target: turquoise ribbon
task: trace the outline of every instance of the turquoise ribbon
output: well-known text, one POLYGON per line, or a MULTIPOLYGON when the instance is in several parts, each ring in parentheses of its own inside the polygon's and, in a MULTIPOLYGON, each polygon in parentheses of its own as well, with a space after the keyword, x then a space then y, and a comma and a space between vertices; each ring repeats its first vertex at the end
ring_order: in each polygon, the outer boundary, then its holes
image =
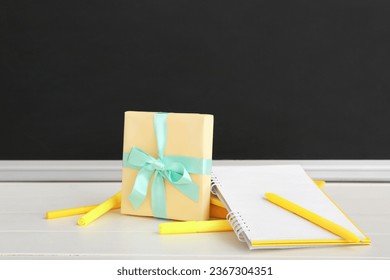
POLYGON ((158 155, 157 159, 137 147, 133 147, 129 153, 123 153, 123 167, 139 170, 134 183, 133 189, 128 198, 134 208, 138 208, 143 202, 147 196, 149 182, 153 174, 155 175, 153 181, 151 189, 152 210, 153 216, 161 218, 166 218, 166 197, 164 179, 169 182, 181 192, 192 200, 197 202, 199 197, 198 185, 193 182, 189 173, 209 175, 211 171, 212 160, 208 159, 197 158, 185 156, 164 156, 167 138, 167 113, 154 113, 154 127, 157 141, 158 155))

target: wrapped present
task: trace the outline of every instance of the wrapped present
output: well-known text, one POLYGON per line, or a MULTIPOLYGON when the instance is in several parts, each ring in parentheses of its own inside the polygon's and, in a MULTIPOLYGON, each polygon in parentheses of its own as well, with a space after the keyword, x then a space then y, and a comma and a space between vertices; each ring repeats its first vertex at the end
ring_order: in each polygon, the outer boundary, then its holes
POLYGON ((210 195, 210 177, 212 158, 213 116, 205 114, 169 113, 138 112, 130 111, 125 113, 124 144, 122 178, 122 195, 121 214, 127 214, 179 220, 205 220, 209 219, 210 195))

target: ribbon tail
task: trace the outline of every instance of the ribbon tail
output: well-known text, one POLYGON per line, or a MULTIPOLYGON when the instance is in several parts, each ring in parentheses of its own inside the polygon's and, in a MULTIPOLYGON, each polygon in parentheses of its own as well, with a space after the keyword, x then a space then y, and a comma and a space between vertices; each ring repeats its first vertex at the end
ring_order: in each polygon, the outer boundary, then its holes
POLYGON ((152 189, 151 197, 152 201, 152 206, 153 216, 156 217, 161 218, 165 218, 167 217, 166 212, 166 195, 164 181, 163 177, 158 173, 160 172, 156 172, 155 175, 153 182, 152 189))
POLYGON ((173 184, 176 188, 192 200, 192 201, 197 202, 198 202, 199 198, 199 191, 198 193, 199 188, 198 185, 192 182, 185 184, 173 184))
POLYGON ((135 181, 132 191, 128 197, 129 200, 135 209, 139 208, 142 203, 145 199, 147 194, 148 189, 149 181, 153 173, 154 172, 145 168, 142 168, 138 173, 136 178, 135 181))

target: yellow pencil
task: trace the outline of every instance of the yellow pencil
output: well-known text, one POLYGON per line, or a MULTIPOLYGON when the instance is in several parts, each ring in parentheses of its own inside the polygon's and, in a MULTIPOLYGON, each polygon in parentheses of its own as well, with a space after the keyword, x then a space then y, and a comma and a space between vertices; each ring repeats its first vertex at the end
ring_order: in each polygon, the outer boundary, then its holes
POLYGON ((71 208, 58 210, 54 210, 52 211, 46 212, 46 219, 52 219, 65 217, 77 215, 84 214, 97 207, 99 205, 91 205, 89 206, 83 206, 75 208, 71 208))
POLYGON ((102 203, 81 217, 78 221, 78 225, 85 226, 89 224, 110 210, 114 208, 119 208, 121 204, 121 192, 119 192, 113 196, 102 203))
POLYGON ((313 181, 317 186, 317 187, 321 188, 327 183, 325 181, 317 180, 313 180, 313 181))
POLYGON ((216 195, 212 194, 211 193, 210 200, 210 204, 213 205, 220 207, 226 208, 225 207, 223 204, 216 195))
POLYGON ((198 221, 176 222, 172 222, 162 223, 159 226, 159 230, 160 234, 175 234, 190 233, 213 232, 228 231, 232 231, 232 227, 226 219, 222 220, 218 220, 198 221))
POLYGON ((212 218, 225 219, 228 214, 228 210, 227 212, 226 208, 221 207, 211 204, 210 205, 209 214, 210 218, 212 218))
POLYGON ((271 193, 265 193, 265 198, 269 201, 284 209, 289 211, 301 217, 306 219, 315 224, 346 240, 353 242, 360 242, 360 238, 353 233, 339 225, 308 210, 294 203, 275 194, 271 193))

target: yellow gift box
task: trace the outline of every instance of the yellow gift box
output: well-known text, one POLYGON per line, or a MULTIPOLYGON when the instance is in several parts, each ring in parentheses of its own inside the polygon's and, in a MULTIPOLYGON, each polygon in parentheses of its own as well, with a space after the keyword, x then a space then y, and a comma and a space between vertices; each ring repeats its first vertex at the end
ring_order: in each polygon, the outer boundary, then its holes
POLYGON ((205 220, 209 219, 210 195, 210 177, 212 153, 213 129, 213 116, 206 114, 141 112, 131 111, 125 113, 122 180, 122 192, 121 213, 125 214, 163 218, 178 220, 205 220))

